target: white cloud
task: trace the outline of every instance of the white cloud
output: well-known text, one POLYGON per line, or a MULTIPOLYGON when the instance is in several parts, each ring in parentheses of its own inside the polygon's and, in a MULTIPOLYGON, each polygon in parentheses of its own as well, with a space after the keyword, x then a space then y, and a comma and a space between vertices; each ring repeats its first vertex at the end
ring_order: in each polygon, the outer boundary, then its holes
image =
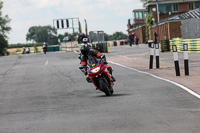
POLYGON ((84 19, 86 19, 88 24, 88 30, 103 30, 107 33, 111 34, 117 31, 121 31, 126 32, 127 26, 127 20, 132 17, 132 10, 134 9, 143 8, 140 0, 98 0, 92 1, 94 0, 77 0, 71 1, 73 0, 4 0, 3 14, 8 14, 11 19, 12 19, 11 23, 12 31, 10 35, 9 33, 10 38, 9 43, 25 42, 25 36, 31 26, 42 25, 53 25, 53 19, 79 17, 84 32, 84 19), (18 36, 18 40, 16 40, 16 36, 18 36))

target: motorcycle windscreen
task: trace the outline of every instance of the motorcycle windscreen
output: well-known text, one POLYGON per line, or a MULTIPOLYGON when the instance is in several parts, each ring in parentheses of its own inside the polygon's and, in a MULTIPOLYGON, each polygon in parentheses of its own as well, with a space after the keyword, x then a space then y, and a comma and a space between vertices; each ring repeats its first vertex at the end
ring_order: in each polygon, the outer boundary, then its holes
POLYGON ((92 68, 98 65, 98 61, 97 58, 93 57, 89 58, 87 61, 87 65, 88 63, 89 68, 92 68))

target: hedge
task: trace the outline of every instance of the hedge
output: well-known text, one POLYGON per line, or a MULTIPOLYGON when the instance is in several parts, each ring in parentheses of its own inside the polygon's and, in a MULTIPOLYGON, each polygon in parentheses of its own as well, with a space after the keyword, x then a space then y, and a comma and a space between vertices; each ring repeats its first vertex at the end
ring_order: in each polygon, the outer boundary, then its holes
POLYGON ((43 46, 43 43, 35 43, 31 44, 12 44, 8 45, 8 48, 17 48, 30 47, 34 47, 35 44, 37 44, 37 46, 43 46))

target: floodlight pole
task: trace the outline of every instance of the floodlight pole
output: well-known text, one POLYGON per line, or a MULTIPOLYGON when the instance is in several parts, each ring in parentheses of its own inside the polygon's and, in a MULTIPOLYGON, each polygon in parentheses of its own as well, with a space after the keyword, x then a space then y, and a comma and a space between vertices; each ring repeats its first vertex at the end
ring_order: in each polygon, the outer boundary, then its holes
POLYGON ((158 0, 156 0, 156 4, 157 12, 157 20, 158 22, 156 23, 159 23, 159 11, 158 4, 158 0))

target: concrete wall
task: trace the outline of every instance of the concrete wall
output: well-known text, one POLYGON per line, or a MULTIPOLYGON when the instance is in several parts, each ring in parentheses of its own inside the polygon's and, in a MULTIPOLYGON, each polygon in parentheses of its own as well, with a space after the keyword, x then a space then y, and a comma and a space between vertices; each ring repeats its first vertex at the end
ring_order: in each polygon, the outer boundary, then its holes
POLYGON ((62 49, 62 51, 77 51, 79 49, 78 44, 78 43, 79 42, 75 41, 70 42, 72 41, 68 42, 63 42, 61 43, 62 49))
POLYGON ((200 38, 200 19, 186 19, 188 20, 184 20, 181 22, 182 24, 181 28, 182 36, 183 39, 193 39, 200 38))

